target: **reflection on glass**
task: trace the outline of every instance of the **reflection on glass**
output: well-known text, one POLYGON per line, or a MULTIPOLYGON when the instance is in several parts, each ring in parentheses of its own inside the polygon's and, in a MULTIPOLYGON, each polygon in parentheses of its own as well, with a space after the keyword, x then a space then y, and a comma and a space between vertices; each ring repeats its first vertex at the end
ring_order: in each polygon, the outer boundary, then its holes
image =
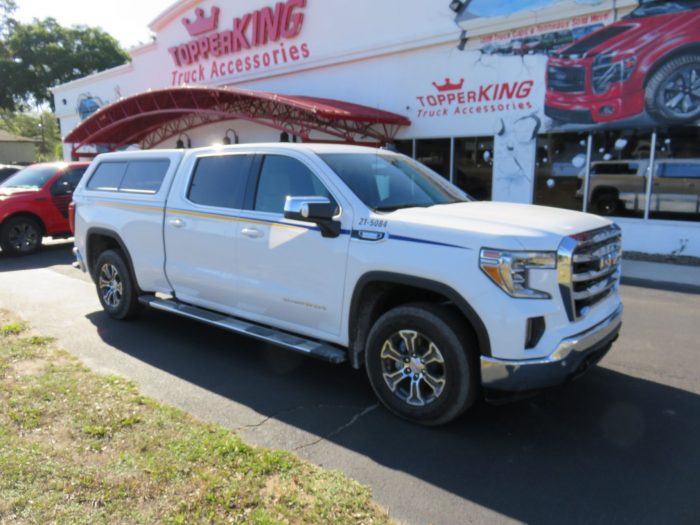
POLYGON ((646 204, 646 192, 651 140, 651 132, 647 130, 606 130, 593 133, 593 145, 591 157, 591 176, 589 184, 589 192, 588 211, 599 215, 643 218, 646 204))
POLYGON ((656 154, 657 158, 650 202, 650 218, 661 219, 700 221, 700 151, 698 147, 700 143, 700 130, 695 127, 675 126, 665 129, 658 130, 656 154))
POLYGON ((587 153, 587 133, 559 133, 538 136, 537 143, 535 192, 534 200, 535 204, 578 210, 582 210, 582 191, 587 153))
POLYGON ((416 160, 427 166, 449 180, 450 175, 450 159, 451 151, 449 139, 426 139, 416 141, 416 160))
POLYGON ((409 157, 413 157, 413 140, 397 140, 393 143, 398 152, 403 154, 409 157))
POLYGON ((494 142, 492 137, 455 138, 454 183, 477 200, 490 200, 492 191, 493 152, 494 142))

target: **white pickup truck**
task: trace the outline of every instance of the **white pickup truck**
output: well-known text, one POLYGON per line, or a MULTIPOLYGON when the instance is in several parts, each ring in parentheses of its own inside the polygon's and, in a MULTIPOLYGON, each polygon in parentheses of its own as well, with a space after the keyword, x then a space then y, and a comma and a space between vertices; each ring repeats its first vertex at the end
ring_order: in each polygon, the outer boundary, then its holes
POLYGON ((114 319, 130 318, 144 305, 194 319, 336 363, 348 361, 355 367, 365 366, 374 391, 386 407, 398 415, 422 424, 439 425, 460 415, 480 397, 500 398, 560 384, 584 371, 608 352, 621 327, 622 306, 619 295, 621 240, 619 228, 605 218, 553 208, 475 201, 421 164, 394 152, 353 146, 310 144, 258 144, 186 150, 152 150, 98 155, 74 193, 75 252, 79 266, 93 277, 102 306, 114 319))

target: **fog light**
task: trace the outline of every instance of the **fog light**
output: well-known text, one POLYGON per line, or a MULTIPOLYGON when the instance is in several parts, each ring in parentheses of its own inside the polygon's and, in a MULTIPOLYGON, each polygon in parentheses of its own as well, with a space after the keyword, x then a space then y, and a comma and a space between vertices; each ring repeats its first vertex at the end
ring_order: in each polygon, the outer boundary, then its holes
POLYGON ((600 110, 600 114, 604 116, 609 116, 614 114, 616 109, 612 106, 606 105, 607 106, 603 106, 600 110))

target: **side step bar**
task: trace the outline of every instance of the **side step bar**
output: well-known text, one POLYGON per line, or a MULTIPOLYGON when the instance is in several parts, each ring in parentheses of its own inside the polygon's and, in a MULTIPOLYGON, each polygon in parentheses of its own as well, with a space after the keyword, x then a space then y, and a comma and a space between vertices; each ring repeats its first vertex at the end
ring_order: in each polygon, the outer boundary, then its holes
POLYGON ((163 299, 149 295, 145 295, 138 298, 141 303, 155 309, 175 314, 209 324, 232 332, 245 335, 294 351, 337 364, 347 361, 347 352, 326 343, 304 338, 281 331, 201 308, 183 303, 173 299, 163 299))

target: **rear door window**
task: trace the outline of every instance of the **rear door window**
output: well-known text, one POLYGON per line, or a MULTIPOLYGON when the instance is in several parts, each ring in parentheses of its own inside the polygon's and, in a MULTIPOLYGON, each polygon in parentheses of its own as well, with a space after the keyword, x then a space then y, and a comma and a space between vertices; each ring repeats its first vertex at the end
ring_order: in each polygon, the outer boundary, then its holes
POLYGON ((201 158, 197 161, 188 191, 187 198, 194 203, 209 206, 237 209, 242 208, 248 177, 254 156, 245 154, 237 155, 220 155, 201 158))

